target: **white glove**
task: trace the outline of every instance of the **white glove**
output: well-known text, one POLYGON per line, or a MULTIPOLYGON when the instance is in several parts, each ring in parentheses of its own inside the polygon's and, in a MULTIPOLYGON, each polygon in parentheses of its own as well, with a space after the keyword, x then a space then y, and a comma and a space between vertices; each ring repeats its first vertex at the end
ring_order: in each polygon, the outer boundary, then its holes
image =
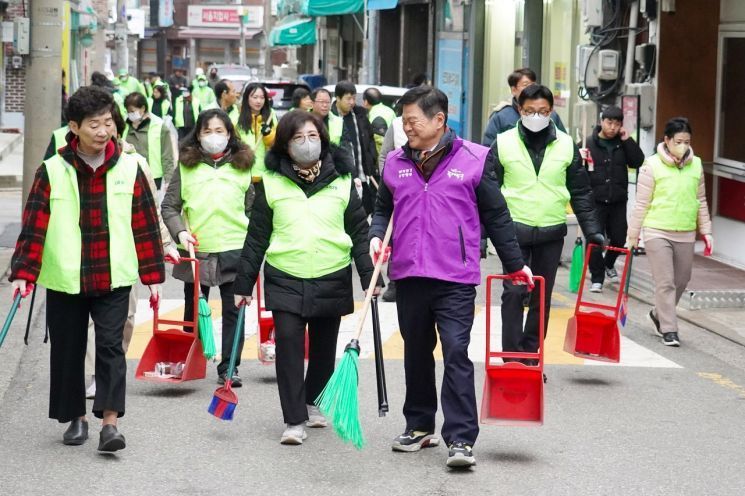
POLYGON ((189 244, 196 245, 196 239, 187 231, 182 231, 178 233, 178 237, 179 243, 187 249, 187 252, 189 249, 189 244))
POLYGON ((28 284, 26 280, 22 279, 16 279, 12 281, 11 285, 13 289, 13 299, 18 292, 21 296, 23 298, 27 297, 33 289, 33 284, 28 284))
MULTIPOLYGON (((369 253, 373 263, 377 263, 377 258, 380 256, 383 242, 380 238, 375 237, 370 240, 370 248, 369 253)), ((391 246, 388 246, 385 251, 384 256, 383 263, 385 263, 389 258, 391 250, 391 246)))
POLYGON ((241 305, 250 306, 252 301, 252 296, 239 295, 235 294, 237 295, 234 295, 234 303, 236 307, 240 307, 241 305))
POLYGON ((170 245, 165 249, 165 253, 164 253, 166 261, 168 261, 174 264, 178 264, 181 258, 179 253, 177 249, 172 244, 168 244, 170 245))

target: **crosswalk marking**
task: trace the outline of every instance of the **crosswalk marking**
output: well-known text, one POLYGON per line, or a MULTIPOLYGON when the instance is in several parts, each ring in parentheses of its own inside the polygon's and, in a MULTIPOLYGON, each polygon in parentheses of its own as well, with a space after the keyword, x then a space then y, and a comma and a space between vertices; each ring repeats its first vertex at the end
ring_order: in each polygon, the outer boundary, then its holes
MULTIPOLYGON (((681 368, 677 364, 623 336, 621 340, 621 364, 612 364, 575 357, 563 351, 566 323, 573 314, 573 308, 554 308, 551 313, 548 335, 545 344, 545 359, 547 364, 560 365, 621 366, 667 368, 681 368)), ((395 303, 379 302, 384 359, 403 359, 404 344, 399 330, 395 303)), ((140 359, 152 334, 152 313, 145 299, 138 301, 134 335, 126 358, 140 359)), ((474 362, 483 363, 485 358, 486 338, 485 310, 484 306, 477 306, 468 354, 474 362)), ((246 342, 241 359, 257 359, 258 344, 256 334, 258 327, 257 311, 254 303, 246 313, 246 342)), ((337 346, 337 356, 342 356, 345 347, 356 333, 361 303, 355 302, 355 312, 342 318, 337 346)), ((167 299, 161 302, 161 318, 179 320, 183 318, 183 300, 167 299)), ((360 341, 362 359, 372 358, 373 350, 372 324, 368 314, 360 341)), ((222 320, 220 300, 211 300, 210 304, 218 354, 221 350, 222 320)), ((499 305, 492 308, 492 341, 498 348, 501 344, 501 318, 499 305)), ((442 351, 438 340, 435 356, 437 360, 442 360, 442 351)))

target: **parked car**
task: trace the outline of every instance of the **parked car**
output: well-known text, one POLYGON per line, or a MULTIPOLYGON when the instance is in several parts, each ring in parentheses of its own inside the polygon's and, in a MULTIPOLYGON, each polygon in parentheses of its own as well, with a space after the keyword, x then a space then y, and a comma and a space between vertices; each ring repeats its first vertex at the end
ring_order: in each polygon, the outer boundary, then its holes
MULTIPOLYGON (((400 97, 408 91, 408 88, 397 87, 384 85, 376 85, 356 84, 357 93, 356 98, 356 105, 362 105, 362 96, 365 90, 372 87, 378 88, 382 95, 382 102, 392 108, 393 108, 400 97)), ((327 85, 323 87, 330 92, 333 98, 335 89, 335 85, 327 85)))
POLYGON ((269 93, 272 100, 272 106, 279 118, 291 109, 292 105, 292 93, 298 88, 304 88, 310 92, 311 90, 307 84, 287 81, 270 81, 268 82, 262 82, 269 93))
POLYGON ((258 69, 247 66, 243 66, 235 64, 213 64, 208 69, 206 74, 210 74, 213 69, 217 69, 217 74, 219 79, 225 79, 232 82, 238 92, 241 92, 243 87, 250 82, 257 81, 258 69))

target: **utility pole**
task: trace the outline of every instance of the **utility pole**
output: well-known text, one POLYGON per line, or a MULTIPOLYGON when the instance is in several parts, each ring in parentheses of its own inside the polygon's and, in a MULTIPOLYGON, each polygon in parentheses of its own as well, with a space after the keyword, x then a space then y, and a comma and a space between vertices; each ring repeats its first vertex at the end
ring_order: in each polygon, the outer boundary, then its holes
POLYGON ((117 0, 117 16, 115 26, 115 44, 117 59, 117 69, 128 69, 129 55, 127 39, 128 33, 128 28, 126 14, 126 0, 117 0))
POLYGON ((24 108, 25 119, 24 132, 23 199, 27 198, 37 169, 42 162, 43 156, 53 132, 60 124, 59 119, 61 112, 61 47, 63 16, 62 3, 57 0, 33 0, 30 9, 30 51, 26 68, 26 96, 24 108))
POLYGON ((264 0, 264 21, 263 23, 265 48, 265 79, 272 79, 273 75, 273 67, 271 57, 272 49, 269 42, 269 38, 272 27, 272 15, 271 10, 272 0, 264 0))
MULTIPOLYGON (((246 49, 245 26, 245 16, 248 14, 244 7, 239 7, 240 31, 239 40, 240 38, 239 55, 239 63, 242 67, 246 65, 246 49)), ((242 0, 236 0, 236 4, 240 4, 242 0)))

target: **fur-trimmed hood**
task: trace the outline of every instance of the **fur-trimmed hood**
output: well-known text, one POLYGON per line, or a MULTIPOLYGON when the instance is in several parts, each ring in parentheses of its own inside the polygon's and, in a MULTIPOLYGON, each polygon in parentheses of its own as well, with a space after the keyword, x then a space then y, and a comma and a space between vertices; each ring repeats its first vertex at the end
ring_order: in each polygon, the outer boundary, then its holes
MULTIPOLYGON (((330 161, 339 175, 351 174, 354 175, 356 171, 353 157, 350 150, 344 147, 338 147, 330 145, 328 151, 322 159, 324 165, 330 161)), ((288 155, 280 155, 272 150, 269 150, 265 157, 265 165, 268 170, 277 172, 281 172, 283 162, 291 165, 292 161, 288 155)))
POLYGON ((221 165, 225 163, 229 163, 235 168, 239 170, 248 170, 253 166, 255 157, 253 152, 247 144, 240 142, 238 150, 227 153, 219 160, 215 161, 198 146, 187 146, 181 149, 179 153, 179 162, 186 167, 193 167, 203 162, 221 165))

